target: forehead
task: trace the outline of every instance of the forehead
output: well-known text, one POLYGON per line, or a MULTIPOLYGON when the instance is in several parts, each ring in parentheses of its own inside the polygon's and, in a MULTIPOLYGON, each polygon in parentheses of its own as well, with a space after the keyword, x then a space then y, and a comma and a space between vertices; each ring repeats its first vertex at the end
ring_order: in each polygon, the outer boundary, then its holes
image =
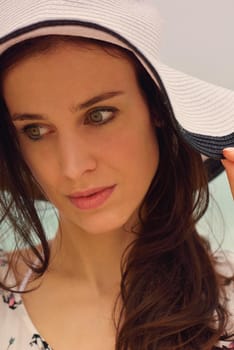
POLYGON ((25 57, 18 62, 9 70, 6 73, 3 80, 3 93, 8 105, 13 106, 20 110, 25 108, 25 106, 31 110, 35 110, 35 101, 39 107, 44 105, 48 106, 58 104, 62 107, 61 101, 66 105, 81 101, 101 93, 115 89, 120 90, 124 90, 133 94, 138 88, 134 65, 124 56, 115 52, 108 51, 96 45, 91 45, 80 46, 68 43, 63 43, 54 47, 46 52, 40 52, 25 57))
POLYGON ((8 82, 12 80, 16 81, 16 79, 26 83, 29 80, 39 81, 47 77, 48 79, 54 74, 60 72, 60 77, 66 80, 66 76, 70 78, 71 73, 75 74, 75 77, 81 81, 84 78, 93 78, 97 77, 102 80, 106 75, 110 79, 116 79, 123 75, 129 77, 135 70, 133 63, 122 52, 112 49, 103 47, 96 44, 83 44, 80 46, 74 43, 63 43, 63 42, 51 47, 46 51, 35 51, 15 62, 13 66, 3 75, 3 83, 8 82))
POLYGON ((25 46, 19 48, 19 49, 9 57, 12 62, 6 72, 11 71, 18 73, 23 70, 25 74, 29 71, 42 69, 44 64, 46 63, 45 67, 51 65, 59 65, 64 71, 66 67, 66 63, 70 62, 72 64, 70 68, 90 68, 91 64, 94 69, 102 67, 103 68, 101 72, 112 68, 117 68, 121 71, 124 69, 134 68, 133 58, 122 49, 115 47, 109 47, 105 45, 96 43, 79 41, 75 42, 70 41, 66 42, 62 41, 48 42, 47 47, 45 42, 39 42, 39 45, 25 46))

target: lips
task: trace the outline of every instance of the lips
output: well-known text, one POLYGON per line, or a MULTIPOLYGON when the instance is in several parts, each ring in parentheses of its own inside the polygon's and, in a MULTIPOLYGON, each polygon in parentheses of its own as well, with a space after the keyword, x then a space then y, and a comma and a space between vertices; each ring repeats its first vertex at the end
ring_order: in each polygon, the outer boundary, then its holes
POLYGON ((84 197, 92 195, 108 188, 112 187, 114 186, 111 186, 107 187, 101 187, 95 188, 80 192, 76 192, 70 195, 69 197, 76 198, 80 197, 84 197))
POLYGON ((83 210, 94 209, 101 206, 110 197, 114 190, 116 186, 117 185, 114 185, 110 187, 103 187, 92 189, 86 191, 73 193, 73 194, 69 196, 69 198, 73 205, 74 205, 78 208, 83 210))

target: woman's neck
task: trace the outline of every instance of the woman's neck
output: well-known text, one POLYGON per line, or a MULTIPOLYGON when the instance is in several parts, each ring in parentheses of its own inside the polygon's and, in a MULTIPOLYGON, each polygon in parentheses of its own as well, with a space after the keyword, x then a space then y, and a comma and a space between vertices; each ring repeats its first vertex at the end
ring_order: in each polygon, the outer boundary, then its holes
POLYGON ((79 228, 66 220, 61 220, 60 227, 55 239, 52 243, 52 254, 51 269, 61 275, 86 284, 98 293, 102 294, 111 292, 113 288, 119 287, 121 276, 120 267, 122 255, 127 247, 137 236, 123 229, 119 229, 114 231, 101 234, 91 234, 84 232, 79 228))

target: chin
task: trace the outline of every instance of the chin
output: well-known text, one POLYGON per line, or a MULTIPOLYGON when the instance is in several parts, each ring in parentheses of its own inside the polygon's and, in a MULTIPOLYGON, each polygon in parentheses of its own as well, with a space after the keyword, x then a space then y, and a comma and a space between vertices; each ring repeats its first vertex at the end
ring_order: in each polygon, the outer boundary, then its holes
POLYGON ((126 233, 130 232, 130 225, 129 223, 133 220, 130 220, 131 214, 127 215, 122 213, 114 213, 113 211, 110 213, 97 213, 93 215, 88 216, 85 218, 80 218, 78 221, 77 217, 70 220, 67 218, 70 223, 76 226, 79 231, 94 235, 102 235, 111 234, 126 233))

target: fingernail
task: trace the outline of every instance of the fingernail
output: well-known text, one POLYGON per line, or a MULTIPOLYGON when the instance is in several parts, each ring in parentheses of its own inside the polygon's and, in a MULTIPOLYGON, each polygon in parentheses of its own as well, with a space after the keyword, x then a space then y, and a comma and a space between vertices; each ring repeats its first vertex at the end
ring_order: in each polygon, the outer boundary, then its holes
POLYGON ((234 147, 228 147, 223 150, 223 151, 232 152, 234 152, 234 147))
POLYGON ((232 161, 234 161, 234 147, 227 147, 229 148, 225 148, 223 151, 223 154, 225 158, 227 158, 232 161))

